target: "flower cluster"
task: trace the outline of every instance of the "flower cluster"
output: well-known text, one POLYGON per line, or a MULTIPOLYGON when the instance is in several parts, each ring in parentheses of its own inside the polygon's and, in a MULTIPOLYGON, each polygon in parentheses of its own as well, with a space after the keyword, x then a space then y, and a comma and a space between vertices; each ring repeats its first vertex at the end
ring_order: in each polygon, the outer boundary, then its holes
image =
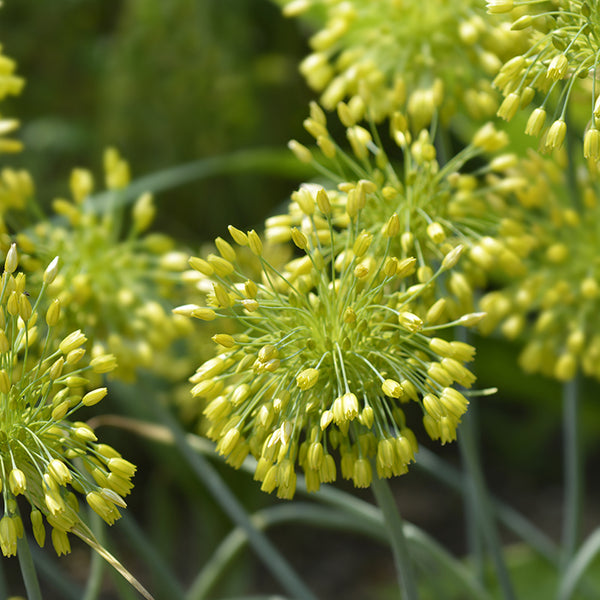
MULTIPOLYGON (((562 146, 566 133, 566 111, 575 88, 579 87, 585 94, 590 107, 590 122, 584 137, 584 153, 586 158, 600 159, 600 95, 596 85, 600 60, 600 19, 597 2, 590 2, 579 0, 553 0, 548 2, 526 1, 518 3, 520 9, 516 14, 512 29, 517 30, 526 30, 530 32, 528 50, 521 55, 514 57, 504 64, 494 81, 505 97, 497 114, 507 120, 511 119, 520 107, 525 107, 533 103, 537 91, 544 98, 531 113, 525 130, 527 134, 537 136, 543 132, 542 145, 547 151, 562 146), (548 110, 552 114, 548 120, 548 110)), ((513 0, 489 0, 488 12, 495 13, 512 11, 513 0)))
POLYGON ((317 23, 318 30, 310 39, 311 53, 301 63, 300 70, 312 88, 322 93, 321 102, 328 109, 334 109, 338 102, 347 99, 376 122, 407 106, 408 112, 431 117, 433 108, 439 105, 439 88, 444 87, 446 91, 446 112, 454 112, 458 106, 466 107, 471 115, 489 116, 495 111, 497 104, 488 76, 495 73, 505 59, 511 57, 520 35, 501 27, 495 29, 480 15, 478 2, 468 1, 460 5, 439 0, 429 2, 386 0, 375 2, 368 0, 283 0, 285 16, 305 15, 313 23, 317 23))
MULTIPOLYGON (((506 200, 511 192, 525 185, 523 177, 507 177, 507 171, 517 163, 517 156, 511 153, 497 154, 507 143, 507 136, 488 123, 475 132, 470 143, 444 162, 438 155, 432 133, 424 128, 414 134, 410 119, 400 112, 394 114, 390 123, 390 142, 384 145, 379 129, 359 126, 349 106, 343 103, 338 104, 338 116, 346 128, 346 138, 351 150, 346 151, 329 132, 326 115, 316 103, 311 103, 311 116, 305 122, 305 127, 314 137, 319 148, 311 150, 295 141, 290 142, 290 147, 301 160, 312 164, 320 175, 319 181, 326 186, 327 199, 331 206, 331 220, 340 231, 336 238, 343 244, 351 218, 361 209, 360 225, 373 236, 380 252, 388 242, 377 233, 394 212, 399 216, 400 234, 392 240, 391 251, 401 258, 416 256, 421 283, 427 281, 432 273, 430 266, 460 244, 468 248, 467 259, 462 261, 464 273, 454 270, 448 281, 448 289, 442 289, 438 297, 452 294, 461 298, 457 311, 472 310, 471 284, 483 285, 487 273, 498 269, 516 274, 520 271, 522 258, 530 248, 525 234, 507 226, 506 200), (487 152, 497 153, 493 159, 487 159, 487 152)), ((305 197, 321 187, 309 184, 294 193, 287 214, 270 217, 266 222, 266 236, 270 241, 285 242, 291 238, 291 227, 297 227, 306 235, 316 235, 322 242, 330 238, 328 221, 322 218, 308 218, 303 208, 305 197)))
POLYGON ((216 333, 217 356, 203 363, 191 378, 193 395, 208 400, 204 413, 209 423, 207 435, 217 442, 217 449, 235 467, 250 453, 258 459, 255 476, 267 493, 276 489, 279 497, 291 498, 295 490, 297 464, 303 468, 309 490, 317 490, 322 482, 335 481, 339 467, 342 477, 352 480, 357 488, 371 485, 371 459, 375 460, 378 477, 388 477, 405 473, 418 447, 408 416, 417 404, 427 435, 444 443, 454 440, 458 423, 469 402, 452 384, 470 387, 475 378, 463 364, 474 357, 474 348, 467 344, 429 336, 438 328, 478 322, 481 314, 467 315, 453 323, 444 322, 444 301, 425 302, 423 298, 435 279, 446 277, 458 260, 463 247, 451 249, 428 280, 418 283, 414 278, 417 262, 414 257, 398 258, 391 249, 400 233, 399 215, 393 214, 382 231, 374 235, 361 227, 362 208, 347 213, 349 224, 341 248, 333 222, 333 209, 324 190, 314 196, 305 189, 301 206, 308 220, 328 222, 328 236, 307 235, 295 227, 291 229, 292 240, 301 254, 279 269, 264 257, 262 239, 253 231, 246 233, 230 226, 230 233, 238 249, 221 239, 217 245, 220 255, 190 259, 190 264, 213 284, 205 305, 182 305, 175 312, 205 320, 232 320, 238 323, 237 333, 216 333), (241 248, 247 246, 255 256, 260 277, 249 278, 237 260, 241 248), (381 235, 387 243, 374 239, 381 235))
POLYGON ((519 172, 528 178, 529 184, 517 194, 522 208, 522 219, 536 245, 527 259, 527 275, 517 279, 502 289, 490 293, 482 298, 481 306, 489 315, 480 325, 486 334, 499 325, 502 333, 510 338, 523 337, 526 341, 520 357, 521 367, 528 372, 539 372, 563 381, 571 380, 581 368, 585 374, 600 379, 600 277, 600 204, 600 173, 593 163, 580 171, 576 190, 571 190, 564 168, 564 157, 544 159, 531 151, 528 158, 520 162, 519 172))
MULTIPOLYGON (((16 95, 20 94, 25 83, 23 79, 15 74, 16 64, 12 59, 3 54, 1 44, 0 46, 0 101, 9 95, 16 95)), ((10 153, 19 152, 22 148, 22 144, 19 140, 3 137, 13 132, 18 128, 19 123, 16 119, 0 118, 0 153, 10 153)))
MULTIPOLYGON (((149 367, 153 364, 156 354, 167 348, 172 341, 188 330, 186 320, 170 313, 167 299, 178 283, 178 272, 185 268, 187 256, 174 250, 174 243, 167 235, 147 233, 156 213, 150 193, 142 194, 129 211, 124 198, 129 181, 129 166, 113 148, 105 152, 105 178, 108 191, 93 198, 94 178, 86 169, 73 169, 70 180, 71 200, 59 198, 53 202, 55 217, 17 228, 17 239, 25 254, 22 261, 25 269, 30 272, 30 283, 36 290, 40 287, 39 267, 56 255, 61 256, 61 272, 48 289, 48 296, 59 298, 65 308, 64 327, 84 329, 96 347, 117 357, 119 366, 114 375, 126 380, 133 380, 137 367, 149 367)), ((23 197, 25 182, 19 181, 14 184, 20 192, 16 197, 23 197)), ((32 198, 24 207, 31 212, 32 198)))
POLYGON ((86 528, 79 514, 78 501, 74 492, 84 495, 88 505, 110 525, 121 516, 117 507, 126 507, 123 497, 132 489, 131 479, 136 468, 111 447, 98 441, 94 432, 87 424, 72 420, 73 413, 82 407, 93 406, 103 399, 107 392, 106 388, 98 388, 85 392, 88 382, 86 373, 107 373, 115 367, 115 358, 111 355, 97 355, 88 363, 85 359, 86 336, 78 329, 61 339, 56 335, 61 313, 61 302, 55 298, 40 319, 41 298, 56 276, 58 260, 53 260, 44 272, 42 288, 32 307, 25 274, 16 272, 18 260, 16 246, 12 245, 6 256, 4 272, 0 279, 0 488, 3 500, 3 515, 0 521, 0 547, 4 557, 17 554, 17 539, 24 535, 22 511, 23 505, 18 503, 18 497, 23 496, 32 508, 29 518, 34 536, 40 546, 44 545, 46 533, 44 518, 52 528, 51 538, 58 555, 71 551, 67 533, 86 533, 86 528))

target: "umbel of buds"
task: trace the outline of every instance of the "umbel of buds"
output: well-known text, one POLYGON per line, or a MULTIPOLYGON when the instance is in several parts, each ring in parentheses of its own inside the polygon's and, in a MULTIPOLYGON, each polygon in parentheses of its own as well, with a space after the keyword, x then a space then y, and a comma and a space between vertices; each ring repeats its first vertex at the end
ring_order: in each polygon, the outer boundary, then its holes
POLYGON ((0 488, 3 498, 3 515, 0 519, 0 547, 4 556, 16 555, 17 539, 24 535, 24 520, 29 520, 33 535, 41 547, 45 544, 46 522, 51 528, 51 540, 58 555, 71 551, 67 533, 81 534, 87 530, 79 512, 78 495, 84 497, 91 508, 110 524, 120 517, 119 509, 127 506, 122 498, 130 492, 136 467, 125 459, 113 448, 99 442, 93 430, 86 423, 73 420, 74 413, 81 407, 97 405, 107 394, 106 388, 89 389, 86 374, 108 372, 116 365, 113 355, 100 355, 86 361, 86 337, 79 329, 62 338, 56 338, 55 331, 61 315, 61 304, 57 299, 50 303, 45 315, 37 312, 41 298, 57 276, 59 260, 55 258, 43 273, 41 289, 32 306, 25 275, 18 271, 18 254, 14 243, 7 252, 0 282, 0 488), (30 515, 24 515, 17 496, 22 496, 31 508, 30 515))

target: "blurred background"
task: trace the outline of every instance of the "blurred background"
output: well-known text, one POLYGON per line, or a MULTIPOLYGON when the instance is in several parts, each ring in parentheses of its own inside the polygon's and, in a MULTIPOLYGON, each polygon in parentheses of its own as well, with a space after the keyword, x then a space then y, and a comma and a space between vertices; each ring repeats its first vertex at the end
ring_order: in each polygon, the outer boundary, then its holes
MULTIPOLYGON (((3 115, 20 118, 26 150, 20 156, 2 157, 6 164, 25 167, 33 173, 41 202, 68 193, 68 177, 72 167, 85 166, 100 174, 103 148, 114 144, 129 162, 134 178, 181 165, 239 152, 234 173, 220 166, 210 175, 158 193, 155 229, 168 232, 195 253, 204 242, 224 233, 229 223, 244 229, 259 226, 302 180, 302 170, 284 148, 290 138, 307 141, 302 127, 311 95, 296 68, 306 53, 308 33, 297 21, 281 18, 279 7, 266 0, 59 0, 7 0, 0 12, 0 40, 7 55, 18 61, 18 72, 28 81, 22 95, 3 102, 3 115), (272 151, 281 161, 243 164, 245 151, 258 148, 272 151)), ((507 342, 477 340, 479 386, 500 386, 498 394, 479 400, 477 408, 486 473, 494 492, 517 507, 557 540, 561 509, 560 387, 542 378, 524 377, 513 362, 517 350, 507 342)), ((126 517, 111 528, 110 547, 159 599, 170 598, 164 575, 152 570, 139 548, 150 545, 170 567, 172 576, 187 587, 232 526, 174 449, 106 428, 102 436, 140 467, 126 517)), ((270 531, 270 536, 321 599, 396 598, 393 569, 389 548, 348 533, 285 525, 270 531)), ((467 551, 460 497, 416 467, 392 484, 405 519, 422 527, 459 556, 467 551)), ((66 598, 60 579, 66 580, 75 595, 83 588, 89 567, 89 550, 76 542, 72 556, 56 561, 50 548, 37 554, 46 598, 66 598)), ((586 383, 583 407, 584 447, 595 460, 588 462, 587 528, 599 524, 598 435, 600 425, 597 385, 586 383)), ((209 597, 275 592, 280 588, 247 549, 209 597)), ((245 474, 214 463, 250 512, 278 503, 245 474)), ((512 554, 523 590, 539 591, 546 566, 521 547, 512 554)), ((110 394, 104 410, 144 417, 144 403, 135 389, 122 387, 110 394)), ((102 599, 137 597, 110 573, 102 599)), ((454 465, 461 463, 457 448, 432 445, 431 449, 454 465)), ((431 583, 430 598, 461 598, 441 583, 431 583)), ((20 585, 16 559, 3 560, 17 594, 20 585)), ((339 486, 371 502, 371 492, 354 490, 343 482, 339 486)), ((170 394, 156 385, 150 393, 170 394)))

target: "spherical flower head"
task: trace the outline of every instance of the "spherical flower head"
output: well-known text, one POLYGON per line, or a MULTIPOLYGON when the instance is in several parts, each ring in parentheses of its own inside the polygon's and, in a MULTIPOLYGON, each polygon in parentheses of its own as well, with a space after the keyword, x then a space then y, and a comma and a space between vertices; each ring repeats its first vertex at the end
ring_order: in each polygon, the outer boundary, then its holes
MULTIPOLYGON (((566 131, 565 114, 574 94, 583 92, 591 109, 589 116, 592 128, 599 128, 600 113, 597 109, 600 105, 597 82, 597 71, 600 61, 600 19, 597 8, 579 0, 572 2, 553 0, 542 4, 528 0, 518 3, 520 10, 514 14, 513 30, 529 31, 529 41, 526 51, 506 62, 500 70, 494 81, 495 86, 503 92, 505 100, 497 114, 510 121, 519 106, 525 107, 532 103, 536 107, 525 130, 528 135, 536 135, 548 131, 542 140, 542 149, 551 150, 560 147, 566 131), (543 130, 547 106, 555 107, 553 119, 548 123, 549 129, 543 130), (533 102, 537 91, 539 102, 533 102)), ((489 3, 489 12, 498 12, 495 7, 506 7, 509 12, 513 6, 505 2, 489 3)))
POLYGON ((174 243, 168 236, 148 232, 154 217, 155 211, 151 194, 143 193, 129 208, 128 199, 129 166, 113 148, 105 153, 107 191, 94 195, 94 177, 89 170, 78 168, 73 170, 69 181, 72 200, 57 198, 53 204, 55 217, 31 224, 26 234, 18 234, 27 251, 23 264, 31 271, 30 284, 38 290, 42 283, 39 264, 47 264, 55 256, 60 256, 60 272, 49 285, 45 298, 59 298, 63 309, 62 324, 66 331, 74 329, 85 330, 97 352, 115 354, 119 366, 112 376, 127 380, 135 379, 137 368, 154 368, 158 362, 168 371, 167 352, 172 342, 186 332, 185 320, 171 313, 169 294, 183 292, 178 275, 186 267, 186 257, 175 250, 174 243), (164 353, 163 360, 156 360, 159 353, 164 353))
MULTIPOLYGON (((331 155, 316 148, 311 151, 313 165, 319 176, 319 185, 306 184, 292 194, 287 215, 277 215, 266 220, 266 237, 275 242, 286 242, 291 239, 293 228, 297 228, 307 239, 316 238, 330 251, 330 221, 341 230, 337 238, 341 248, 351 227, 366 229, 382 252, 389 239, 393 254, 402 259, 417 256, 416 268, 421 274, 421 283, 428 279, 430 265, 441 262, 452 249, 463 246, 466 252, 460 268, 472 285, 484 286, 486 274, 497 270, 512 273, 519 270, 523 249, 519 247, 517 235, 503 240, 499 235, 505 214, 504 208, 512 191, 526 184, 523 179, 507 176, 507 172, 517 161, 517 155, 500 152, 507 143, 507 136, 489 123, 477 130, 469 144, 440 165, 433 135, 428 129, 415 130, 410 116, 398 112, 391 118, 389 139, 377 129, 350 124, 346 130, 347 144, 329 134, 328 115, 314 102, 306 126, 321 148, 332 146, 335 151, 331 155), (311 214, 320 203, 323 207, 322 215, 311 214)), ((472 309, 465 285, 461 288, 458 311, 472 309)), ((457 292, 450 287, 435 291, 438 298, 457 292)), ((344 110, 337 112, 344 123, 344 110)))
MULTIPOLYGON (((237 322, 237 331, 229 330, 215 357, 203 363, 192 377, 192 395, 206 400, 207 435, 217 443, 216 449, 235 467, 250 453, 258 459, 255 475, 263 490, 287 498, 294 496, 297 464, 304 470, 309 490, 317 490, 321 483, 335 480, 338 472, 360 488, 371 484, 370 459, 376 459, 378 475, 385 477, 403 474, 417 451, 417 442, 402 405, 413 401, 419 405, 429 437, 446 442, 454 440, 457 426, 468 403, 452 386, 455 381, 470 388, 475 378, 463 364, 474 356, 472 347, 451 342, 433 341, 429 336, 440 324, 440 314, 421 301, 424 288, 436 278, 446 276, 449 264, 440 267, 423 286, 414 284, 414 268, 391 254, 389 241, 382 250, 375 236, 350 228, 339 251, 336 228, 329 227, 329 242, 298 236, 300 255, 279 269, 259 254, 260 277, 249 279, 234 256, 227 274, 212 274, 213 289, 208 306, 186 309, 191 316, 205 316, 198 309, 211 309, 217 322, 237 322), (429 394, 437 400, 435 412, 422 399, 429 394)), ((305 197, 303 207, 314 219, 325 218, 319 206, 327 210, 326 203, 312 205, 305 197)), ((246 242, 240 231, 234 229, 237 241, 246 242)))
POLYGON ((501 60, 510 57, 521 33, 504 30, 485 20, 479 2, 467 2, 460 5, 439 0, 427 2, 385 0, 377 2, 366 0, 311 0, 302 4, 302 11, 296 1, 282 0, 284 14, 290 16, 307 15, 318 30, 309 40, 313 52, 301 63, 300 69, 310 86, 321 93, 321 103, 331 110, 341 101, 348 100, 361 105, 372 120, 379 121, 408 105, 421 113, 426 125, 441 100, 440 87, 445 89, 446 112, 452 112, 458 106, 467 106, 471 116, 490 117, 496 107, 495 96, 488 82, 488 76, 500 67, 501 60))
POLYGON ((43 285, 39 297, 34 299, 29 294, 25 275, 17 269, 18 258, 16 247, 12 246, 5 260, 5 269, 0 279, 0 446, 0 486, 3 498, 3 516, 0 522, 0 547, 6 557, 17 553, 17 537, 23 536, 22 505, 17 505, 16 496, 23 496, 32 508, 30 518, 33 535, 40 545, 44 544, 46 533, 44 518, 53 528, 52 539, 58 554, 69 552, 67 533, 71 532, 89 539, 91 533, 80 516, 76 493, 86 495, 91 508, 110 524, 120 517, 118 507, 125 507, 122 497, 130 492, 135 467, 122 458, 112 447, 99 443, 94 432, 87 424, 73 420, 74 413, 82 406, 94 406, 106 396, 106 387, 86 391, 88 377, 95 369, 85 358, 87 337, 79 330, 61 338, 57 329, 56 303, 45 315, 38 312, 47 286, 43 285))
MULTIPOLYGON (((575 196, 567 180, 562 153, 546 160, 530 151, 528 158, 519 162, 518 171, 531 182, 517 194, 521 206, 520 225, 530 233, 534 248, 525 260, 525 276, 514 278, 507 286, 483 296, 481 307, 489 314, 481 324, 484 334, 496 327, 510 339, 523 339, 525 344, 519 360, 524 371, 544 374, 562 381, 571 380, 580 369, 585 374, 600 379, 600 336, 596 333, 600 325, 600 267, 599 263, 600 183, 598 169, 592 161, 578 171, 577 192, 575 196)), ((517 212, 513 216, 517 222, 517 212)))

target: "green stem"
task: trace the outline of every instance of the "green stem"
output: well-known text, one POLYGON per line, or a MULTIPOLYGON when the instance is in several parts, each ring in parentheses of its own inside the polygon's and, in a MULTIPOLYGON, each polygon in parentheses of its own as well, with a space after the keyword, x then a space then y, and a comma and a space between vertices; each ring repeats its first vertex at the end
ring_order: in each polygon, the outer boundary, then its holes
POLYGON ((565 567, 560 584, 558 596, 558 600, 569 600, 576 589, 577 584, 592 561, 600 551, 600 529, 596 529, 587 539, 569 563, 565 567))
MULTIPOLYGON (((100 594, 104 570, 105 560, 96 552, 92 550, 91 559, 91 563, 90 574, 88 578, 85 593, 82 600, 97 600, 100 594)), ((90 509, 88 512, 90 521, 90 526, 100 544, 104 544, 104 537, 103 522, 100 516, 90 509)))
POLYGON ((582 469, 582 457, 580 444, 579 425, 579 377, 570 380, 563 385, 563 407, 564 481, 565 491, 562 542, 561 566, 564 570, 575 553, 580 534, 583 484, 582 469))
POLYGON ((246 531, 249 540, 258 556, 284 588, 295 598, 299 600, 316 600, 315 596, 308 588, 278 551, 264 535, 254 527, 247 513, 235 496, 224 483, 214 468, 201 454, 197 454, 187 442, 185 434, 171 414, 155 400, 153 406, 158 420, 167 426, 171 431, 174 437, 175 443, 188 463, 217 501, 223 510, 232 520, 237 525, 246 531))
POLYGON ((23 535, 18 541, 17 546, 17 554, 21 571, 27 594, 28 600, 42 600, 42 596, 36 570, 31 554, 27 536, 23 535))
MULTIPOLYGON (((478 495, 475 486, 475 480, 471 477, 466 477, 465 493, 463 495, 469 557, 478 580, 483 584, 485 577, 485 555, 484 542, 482 536, 482 530, 479 525, 478 512, 478 495)), ((476 436, 475 425, 477 418, 477 407, 472 405, 469 409, 469 414, 462 424, 461 435, 464 435, 464 429, 469 428, 469 434, 475 446, 479 446, 476 436)), ((459 479, 465 479, 464 476, 459 476, 459 479)))
POLYGON ((473 431, 475 427, 467 422, 472 416, 469 410, 463 419, 466 426, 461 427, 458 439, 460 450, 469 484, 470 491, 474 496, 472 505, 476 511, 480 527, 488 547, 502 593, 502 597, 506 600, 515 600, 516 598, 504 557, 491 506, 490 500, 485 482, 473 431))
MULTIPOLYGON (((373 537, 381 536, 387 544, 388 540, 381 511, 373 505, 334 487, 327 485, 322 486, 317 494, 308 492, 304 477, 299 475, 297 479, 297 492, 336 508, 338 515, 340 509, 350 516, 356 528, 365 526, 373 537)), ((405 537, 422 551, 424 555, 433 556, 471 593, 472 597, 481 600, 489 600, 490 596, 472 576, 468 569, 435 540, 413 525, 405 522, 404 527, 405 537)), ((145 438, 169 445, 174 445, 174 438, 170 430, 162 425, 114 415, 104 415, 93 420, 94 428, 104 425, 110 425, 131 431, 145 438)), ((185 435, 188 446, 198 453, 223 460, 215 452, 213 443, 196 435, 189 433, 185 435)), ((447 483, 458 491, 462 489, 460 472, 450 465, 444 463, 434 455, 422 448, 419 454, 420 459, 429 454, 440 463, 441 472, 450 474, 450 479, 447 483)), ((540 536, 544 535, 522 518, 522 524, 516 517, 512 520, 507 518, 517 533, 522 525, 523 529, 531 528, 540 536)), ((256 461, 248 456, 240 468, 250 474, 254 473, 256 461)), ((499 514, 509 510, 505 506, 499 514)), ((551 545, 552 541, 545 542, 551 545)))
MULTIPOLYGON (((321 527, 337 529, 344 531, 354 531, 374 538, 385 543, 387 539, 381 527, 376 528, 345 513, 316 505, 298 502, 288 504, 278 505, 261 510, 251 516, 251 521, 257 529, 263 530, 281 523, 290 522, 299 522, 321 527)), ((226 537, 212 554, 211 558, 205 565, 192 584, 185 600, 203 600, 218 581, 234 558, 249 540, 245 530, 237 527, 226 537)))
MULTIPOLYGON (((503 525, 533 548, 551 564, 558 566, 560 559, 560 552, 558 546, 546 534, 527 519, 508 505, 497 499, 491 497, 492 508, 498 519, 503 525)), ((458 493, 464 493, 463 479, 459 470, 437 456, 426 448, 421 447, 417 456, 417 466, 426 471, 458 493)))
POLYGON ((157 588, 157 596, 168 598, 171 600, 177 600, 185 598, 185 593, 182 587, 157 551, 155 545, 149 542, 149 541, 135 521, 130 515, 124 514, 116 526, 118 529, 122 529, 135 552, 141 559, 145 561, 155 578, 154 584, 157 588))
POLYGON ((400 588, 403 600, 416 600, 419 598, 411 560, 408 550, 408 546, 403 529, 403 521, 387 480, 374 477, 371 485, 373 493, 382 512, 384 521, 392 548, 400 588))

